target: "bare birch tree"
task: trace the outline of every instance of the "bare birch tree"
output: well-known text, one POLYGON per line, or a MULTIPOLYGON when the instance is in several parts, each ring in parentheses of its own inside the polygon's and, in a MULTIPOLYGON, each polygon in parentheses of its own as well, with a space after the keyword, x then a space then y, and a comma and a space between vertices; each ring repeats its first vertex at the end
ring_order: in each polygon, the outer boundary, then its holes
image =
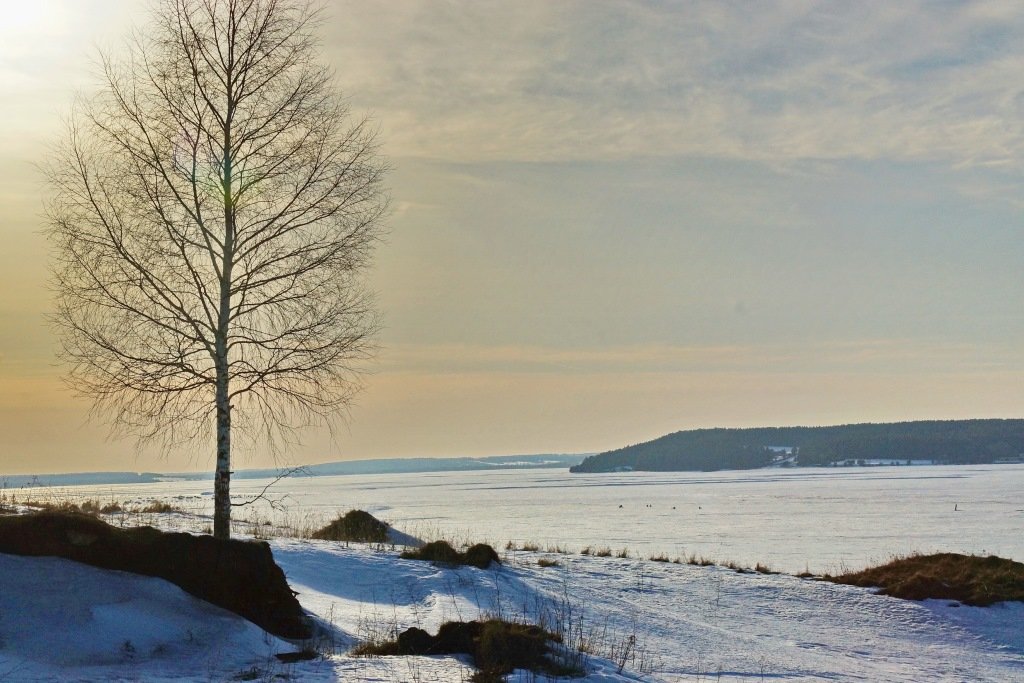
POLYGON ((306 424, 330 424, 348 404, 358 384, 360 362, 371 350, 375 319, 360 280, 378 238, 386 200, 381 185, 384 170, 367 120, 352 120, 317 49, 318 9, 307 0, 160 0, 146 29, 133 37, 124 57, 102 57, 102 91, 77 105, 67 136, 47 165, 53 191, 48 203, 49 233, 53 247, 58 326, 71 383, 115 429, 167 447, 209 438, 212 426, 216 441, 214 536, 230 537, 232 431, 280 444, 306 424))

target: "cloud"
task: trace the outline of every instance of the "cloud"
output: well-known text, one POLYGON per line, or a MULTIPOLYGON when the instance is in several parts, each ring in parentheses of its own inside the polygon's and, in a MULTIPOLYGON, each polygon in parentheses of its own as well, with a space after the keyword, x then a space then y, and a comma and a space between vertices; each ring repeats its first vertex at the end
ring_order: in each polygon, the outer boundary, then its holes
POLYGON ((434 344, 430 345, 403 344, 386 347, 379 358, 381 374, 404 373, 452 375, 488 374, 496 376, 506 374, 611 375, 659 373, 682 373, 702 375, 759 374, 886 373, 896 375, 909 375, 1019 373, 1023 370, 1016 345, 1009 343, 964 343, 899 339, 859 339, 849 341, 746 345, 682 345, 655 344, 585 348, 567 348, 521 345, 434 344))
POLYGON ((960 164, 1014 163, 1024 154, 1024 127, 1020 122, 1024 96, 1024 13, 1010 12, 999 2, 948 3, 714 2, 523 1, 512 3, 409 0, 395 3, 340 2, 334 5, 329 38, 340 76, 359 106, 373 110, 382 122, 391 153, 464 161, 617 159, 641 156, 686 155, 779 161, 797 159, 924 159, 960 164))

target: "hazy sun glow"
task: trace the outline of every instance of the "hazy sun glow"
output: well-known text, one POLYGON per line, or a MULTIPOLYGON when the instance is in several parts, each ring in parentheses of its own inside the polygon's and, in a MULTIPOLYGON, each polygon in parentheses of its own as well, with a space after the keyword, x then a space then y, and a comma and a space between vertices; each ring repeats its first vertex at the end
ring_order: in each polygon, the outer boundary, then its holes
POLYGON ((25 38, 30 38, 39 34, 49 33, 49 29, 59 20, 53 0, 34 0, 30 2, 19 0, 4 0, 0 14, 0 45, 10 45, 12 39, 25 38))

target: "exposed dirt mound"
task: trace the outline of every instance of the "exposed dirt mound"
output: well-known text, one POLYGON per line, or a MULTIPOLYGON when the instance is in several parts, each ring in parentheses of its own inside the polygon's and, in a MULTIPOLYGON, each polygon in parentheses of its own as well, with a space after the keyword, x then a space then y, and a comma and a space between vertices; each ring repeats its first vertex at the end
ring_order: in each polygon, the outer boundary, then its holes
POLYGON ((313 538, 323 540, 375 543, 386 543, 388 539, 388 525, 362 510, 351 510, 344 515, 338 518, 325 527, 312 534, 313 538))
POLYGON ((464 553, 459 552, 445 541, 441 540, 429 543, 418 549, 402 553, 400 558, 428 561, 454 565, 467 565, 487 569, 492 562, 500 564, 498 553, 488 544, 477 544, 471 547, 464 553))
POLYGON ((919 555, 898 559, 885 565, 826 579, 838 583, 867 587, 879 587, 882 594, 913 600, 934 599, 956 600, 967 605, 985 606, 1002 601, 1024 601, 1024 564, 995 556, 983 557, 949 553, 919 555))
POLYGON ((501 564, 500 559, 496 551, 490 545, 481 543, 471 546, 464 554, 464 558, 465 564, 484 569, 488 568, 492 562, 494 563, 501 564))
POLYGON ((195 536, 185 533, 165 533, 151 527, 115 528, 92 516, 63 512, 43 512, 24 515, 0 517, 0 552, 28 556, 57 556, 102 568, 120 570, 162 578, 177 585, 190 594, 243 616, 272 634, 293 639, 309 638, 310 629, 302 610, 266 543, 234 540, 222 541, 209 536, 195 536))
POLYGON ((448 543, 442 540, 428 543, 420 548, 415 550, 406 551, 401 554, 401 558, 437 562, 448 564, 459 564, 460 554, 448 543))
POLYGON ((437 636, 433 636, 419 628, 410 628, 400 634, 396 641, 359 648, 357 654, 392 655, 431 655, 470 654, 479 671, 472 680, 482 682, 498 681, 515 669, 523 669, 554 675, 563 675, 575 672, 549 659, 550 643, 562 641, 560 637, 537 626, 498 620, 489 620, 482 622, 448 622, 440 626, 437 636))

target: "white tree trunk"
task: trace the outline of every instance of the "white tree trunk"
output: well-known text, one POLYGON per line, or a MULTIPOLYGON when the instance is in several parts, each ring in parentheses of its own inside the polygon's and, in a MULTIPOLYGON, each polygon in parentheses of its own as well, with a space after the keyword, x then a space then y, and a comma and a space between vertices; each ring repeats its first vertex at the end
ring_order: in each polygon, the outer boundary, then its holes
POLYGON ((216 393, 216 417, 217 453, 214 486, 214 523, 213 534, 216 539, 228 539, 230 535, 231 497, 230 499, 231 411, 228 390, 228 377, 226 371, 218 377, 216 393))

